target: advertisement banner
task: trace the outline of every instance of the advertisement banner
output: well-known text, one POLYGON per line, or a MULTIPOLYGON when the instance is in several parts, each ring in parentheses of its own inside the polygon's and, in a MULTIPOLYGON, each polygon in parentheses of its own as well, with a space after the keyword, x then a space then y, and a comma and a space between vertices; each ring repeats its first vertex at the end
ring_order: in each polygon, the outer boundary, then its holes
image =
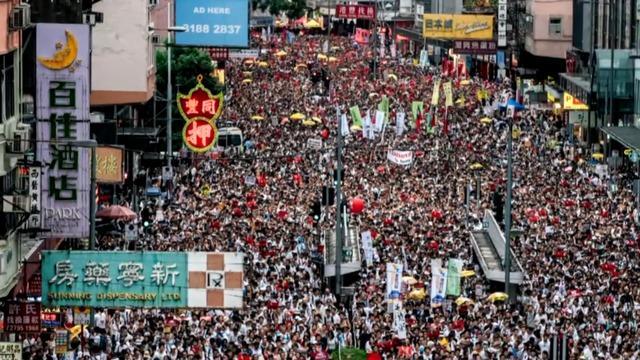
POLYGON ((497 50, 497 45, 495 41, 491 40, 455 40, 454 43, 453 52, 456 54, 484 55, 488 55, 495 54, 497 50))
POLYGON ((589 107, 581 101, 567 92, 564 92, 563 99, 563 109, 568 110, 589 110, 589 107))
POLYGON ((41 227, 47 229, 46 236, 52 238, 85 238, 89 236, 89 203, 94 199, 90 191, 90 148, 80 147, 73 142, 89 140, 89 99, 90 95, 89 72, 90 57, 89 52, 89 26, 81 24, 42 24, 37 24, 36 53, 37 57, 36 74, 37 83, 36 110, 37 121, 36 130, 37 149, 36 154, 37 161, 50 165, 42 168, 41 195, 41 227))
POLYGON ((96 179, 98 183, 104 183, 111 184, 122 183, 124 180, 123 166, 124 150, 123 148, 115 147, 101 146, 96 148, 96 179))
POLYGON ((39 333, 41 330, 41 306, 39 302, 26 302, 8 301, 5 304, 4 320, 5 318, 5 332, 21 334, 30 333, 39 333))
POLYGON ((387 263, 386 268, 386 299, 394 299, 399 298, 401 292, 403 265, 394 263, 387 263))
POLYGON ((494 15, 473 15, 451 14, 436 14, 430 13, 423 15, 423 36, 426 38, 449 39, 455 40, 460 39, 489 40, 493 39, 493 31, 494 15))
POLYGON ((358 19, 371 20, 375 19, 376 13, 375 9, 375 5, 340 5, 336 5, 335 13, 337 18, 358 19))
POLYGON ((458 259, 449 259, 448 264, 447 276, 447 280, 446 295, 460 296, 461 291, 461 273, 463 264, 462 260, 458 259))
POLYGON ((211 253, 145 252, 45 251, 42 254, 42 303, 48 306, 69 306, 119 308, 125 307, 136 308, 241 308, 243 301, 243 253, 211 253))
POLYGON ((22 343, 4 342, 0 342, 0 359, 15 360, 22 360, 22 343))
POLYGON ((220 47, 243 48, 249 47, 249 1, 245 0, 178 0, 176 4, 176 26, 182 26, 187 31, 175 33, 175 38, 178 45, 209 47, 220 47))
POLYGON ((393 150, 389 150, 387 155, 387 159, 391 162, 401 166, 408 166, 412 164, 413 160, 413 151, 405 151, 393 150))

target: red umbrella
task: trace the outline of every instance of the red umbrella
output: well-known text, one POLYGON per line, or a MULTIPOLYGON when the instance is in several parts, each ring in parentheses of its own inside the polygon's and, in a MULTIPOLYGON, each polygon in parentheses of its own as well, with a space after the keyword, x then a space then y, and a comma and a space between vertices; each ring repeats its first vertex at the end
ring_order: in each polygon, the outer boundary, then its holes
POLYGON ((137 216, 137 214, 128 208, 120 205, 116 205, 114 206, 110 206, 106 207, 96 213, 96 217, 100 218, 115 219, 134 220, 137 216))

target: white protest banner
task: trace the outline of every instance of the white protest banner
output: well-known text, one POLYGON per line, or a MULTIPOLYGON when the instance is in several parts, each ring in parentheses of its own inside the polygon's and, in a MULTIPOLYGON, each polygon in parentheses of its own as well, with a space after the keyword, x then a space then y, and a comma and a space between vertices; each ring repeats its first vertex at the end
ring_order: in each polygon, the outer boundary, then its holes
POLYGON ((442 259, 431 259, 431 268, 432 278, 430 296, 431 302, 431 306, 435 306, 440 305, 444 302, 446 295, 445 295, 447 279, 447 271, 442 268, 442 259))
POLYGON ((317 150, 323 149, 322 148, 323 143, 321 139, 317 138, 309 138, 307 141, 307 148, 317 150))
POLYGON ((405 314, 401 300, 396 300, 393 305, 393 315, 394 321, 393 323, 394 331, 400 340, 406 339, 407 335, 406 327, 405 314))
POLYGON ((446 295, 460 296, 461 290, 461 273, 463 265, 463 261, 459 259, 449 259, 448 264, 446 295))
POLYGON ((394 299, 399 297, 400 295, 402 279, 403 265, 394 263, 387 263, 386 268, 386 299, 394 299))
POLYGON ((254 176, 246 176, 245 175, 244 180, 245 185, 254 186, 256 183, 256 177, 254 176))
POLYGON ((398 112, 396 115, 396 134, 397 136, 401 136, 406 128, 405 123, 405 113, 403 112, 398 112))
POLYGON ((393 150, 389 150, 387 155, 387 159, 392 162, 398 165, 404 166, 408 166, 412 164, 413 160, 413 151, 405 151, 393 150))
POLYGON ((341 132, 342 136, 346 136, 350 134, 349 126, 346 114, 342 114, 341 117, 341 132))
POLYGON ((375 124, 374 124, 376 133, 377 132, 382 132, 384 125, 385 119, 385 115, 384 111, 376 110, 375 115, 375 124))
POLYGON ((367 266, 369 266, 373 265, 374 254, 373 250, 373 243, 372 238, 371 231, 368 230, 366 231, 361 232, 361 237, 362 247, 365 255, 365 259, 367 264, 367 266))

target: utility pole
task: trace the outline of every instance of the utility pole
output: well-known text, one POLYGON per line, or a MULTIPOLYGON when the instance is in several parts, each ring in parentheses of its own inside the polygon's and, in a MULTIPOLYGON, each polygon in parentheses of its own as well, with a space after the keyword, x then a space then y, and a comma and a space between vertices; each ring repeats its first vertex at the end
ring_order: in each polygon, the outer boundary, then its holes
POLYGON ((342 139, 342 122, 340 116, 340 110, 336 107, 336 116, 338 125, 337 140, 337 151, 336 188, 335 192, 336 198, 336 233, 335 237, 336 241, 335 247, 336 249, 335 280, 335 291, 336 297, 339 302, 342 291, 342 276, 341 269, 343 241, 342 200, 341 187, 343 166, 342 155, 343 148, 342 139))
POLYGON ((512 139, 513 125, 514 117, 507 118, 508 123, 507 146, 507 180, 506 199, 504 219, 504 234, 506 243, 505 248, 504 270, 505 272, 505 293, 510 296, 510 281, 511 259, 511 216, 512 182, 512 139))
POLYGON ((170 30, 173 25, 172 12, 173 2, 169 0, 167 4, 167 20, 168 18, 167 27, 167 69, 167 122, 166 126, 167 148, 167 165, 171 175, 173 173, 172 168, 172 103, 173 99, 172 88, 172 46, 173 32, 170 30))

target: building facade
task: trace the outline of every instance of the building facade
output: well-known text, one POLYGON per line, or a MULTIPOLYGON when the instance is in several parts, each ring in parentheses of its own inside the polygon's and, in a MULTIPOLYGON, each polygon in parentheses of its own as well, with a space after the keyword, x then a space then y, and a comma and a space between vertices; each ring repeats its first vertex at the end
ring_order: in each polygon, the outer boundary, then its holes
POLYGON ((571 49, 573 30, 573 5, 571 0, 528 0, 526 4, 525 27, 526 25, 525 42, 525 50, 534 56, 561 59, 565 59, 567 51, 571 49))

